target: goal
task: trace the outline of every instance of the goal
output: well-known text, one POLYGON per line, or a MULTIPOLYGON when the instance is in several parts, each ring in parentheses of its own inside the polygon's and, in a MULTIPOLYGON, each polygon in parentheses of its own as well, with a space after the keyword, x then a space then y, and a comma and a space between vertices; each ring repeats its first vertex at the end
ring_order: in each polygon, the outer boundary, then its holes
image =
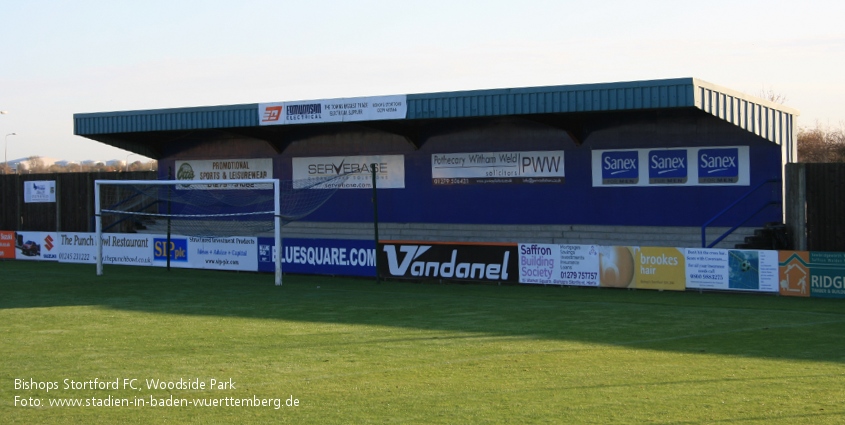
POLYGON ((275 179, 225 180, 95 180, 95 220, 97 252, 96 256, 97 275, 103 275, 103 233, 143 233, 166 234, 165 255, 169 267, 171 259, 171 235, 220 238, 240 236, 253 237, 272 237, 275 254, 275 285, 282 285, 281 248, 281 228, 285 224, 308 215, 328 200, 337 189, 325 189, 325 183, 329 180, 344 178, 346 176, 335 176, 330 178, 284 181, 275 179))

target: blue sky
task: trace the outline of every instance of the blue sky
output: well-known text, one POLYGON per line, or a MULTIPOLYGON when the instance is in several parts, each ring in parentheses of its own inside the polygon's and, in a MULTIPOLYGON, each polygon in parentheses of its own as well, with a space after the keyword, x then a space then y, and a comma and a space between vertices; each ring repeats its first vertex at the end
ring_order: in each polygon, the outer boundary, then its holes
POLYGON ((706 3, 656 0, 575 2, 534 0, 512 1, 287 1, 94 1, 0 0, 0 109, 10 113, 0 116, 0 135, 18 133, 8 138, 8 160, 34 155, 75 161, 144 158, 73 135, 73 113, 166 108, 360 96, 694 77, 754 96, 771 90, 786 97, 786 105, 800 111, 799 126, 842 126, 845 121, 845 25, 845 1, 711 1, 706 3))

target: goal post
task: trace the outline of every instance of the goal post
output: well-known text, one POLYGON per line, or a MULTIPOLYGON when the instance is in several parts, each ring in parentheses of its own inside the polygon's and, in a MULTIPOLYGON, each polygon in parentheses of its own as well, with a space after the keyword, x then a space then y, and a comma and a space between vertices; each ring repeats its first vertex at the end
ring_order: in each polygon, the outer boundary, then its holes
MULTIPOLYGON (((103 275, 103 251, 104 217, 110 217, 109 226, 118 226, 118 230, 141 220, 165 220, 168 224, 168 238, 171 221, 178 221, 180 225, 173 227, 184 236, 239 236, 262 233, 272 235, 274 241, 275 285, 282 285, 281 246, 281 228, 284 222, 296 220, 318 208, 332 194, 314 190, 308 197, 300 196, 301 191, 311 188, 306 184, 295 190, 292 181, 287 184, 291 189, 286 195, 294 210, 287 217, 282 214, 282 185, 278 179, 233 179, 229 180, 96 180, 94 190, 96 245, 96 274, 103 275)), ((166 256, 170 257, 168 244, 166 256)))

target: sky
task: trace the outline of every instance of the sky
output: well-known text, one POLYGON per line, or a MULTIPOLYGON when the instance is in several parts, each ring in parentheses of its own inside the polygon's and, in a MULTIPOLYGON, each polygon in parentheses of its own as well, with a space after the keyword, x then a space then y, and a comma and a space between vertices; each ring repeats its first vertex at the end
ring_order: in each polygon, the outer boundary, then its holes
POLYGON ((770 92, 785 98, 785 106, 799 110, 798 127, 841 127, 845 121, 845 2, 813 0, 798 3, 775 0, 687 2, 674 0, 606 1, 523 0, 519 1, 429 0, 284 1, 100 0, 0 0, 0 111, 0 129, 9 161, 35 156, 73 161, 94 160, 147 161, 144 157, 73 134, 73 114, 348 97, 647 80, 693 77, 757 97, 770 92))

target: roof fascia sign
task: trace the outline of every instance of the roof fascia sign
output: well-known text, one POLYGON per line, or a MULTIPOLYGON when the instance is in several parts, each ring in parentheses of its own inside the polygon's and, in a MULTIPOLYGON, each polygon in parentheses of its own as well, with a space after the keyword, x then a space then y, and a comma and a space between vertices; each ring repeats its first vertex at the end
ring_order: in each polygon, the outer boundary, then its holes
POLYGON ((364 97, 265 103, 260 103, 258 107, 258 120, 260 126, 275 125, 367 121, 405 119, 407 114, 407 95, 394 95, 392 96, 364 97))

